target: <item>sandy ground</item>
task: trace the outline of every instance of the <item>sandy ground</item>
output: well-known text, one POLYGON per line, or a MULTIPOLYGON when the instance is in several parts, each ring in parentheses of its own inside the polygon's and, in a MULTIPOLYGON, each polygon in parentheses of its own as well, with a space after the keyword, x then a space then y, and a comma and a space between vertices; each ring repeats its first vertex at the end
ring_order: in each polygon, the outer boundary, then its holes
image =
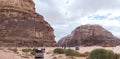
POLYGON ((22 58, 13 53, 7 52, 0 50, 0 59, 20 59, 22 58))
MULTIPOLYGON (((46 53, 44 55, 44 59, 56 59, 54 58, 61 59, 72 59, 72 57, 66 57, 65 55, 61 54, 57 55, 59 54, 54 54, 52 51, 57 47, 46 47, 46 53)), ((0 59, 34 59, 34 56, 33 56, 29 58, 24 58, 12 52, 6 51, 0 49, 0 59)), ((112 47, 102 47, 95 46, 91 47, 80 47, 80 50, 78 50, 80 53, 89 52, 93 50, 94 49, 98 48, 102 48, 114 51, 115 53, 119 53, 120 55, 120 49, 119 51, 120 47, 120 46, 112 47)), ((75 57, 75 59, 87 59, 84 57, 75 57)), ((76 49, 73 47, 71 47, 71 49, 76 49)), ((20 48, 19 48, 17 49, 22 49, 20 48)), ((3 49, 3 48, 2 47, 2 49, 3 49)))

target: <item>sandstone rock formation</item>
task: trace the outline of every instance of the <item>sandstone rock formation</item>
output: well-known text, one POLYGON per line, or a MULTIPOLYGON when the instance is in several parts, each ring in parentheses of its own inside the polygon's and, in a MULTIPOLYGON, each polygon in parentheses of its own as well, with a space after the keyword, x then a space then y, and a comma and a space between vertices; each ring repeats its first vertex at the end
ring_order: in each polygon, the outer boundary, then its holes
POLYGON ((42 46, 56 46, 56 43, 54 39, 55 38, 54 33, 54 31, 52 27, 44 20, 43 16, 40 15, 36 13, 35 9, 35 5, 32 0, 0 0, 0 46, 16 46, 20 47, 27 46, 31 47, 42 46))
POLYGON ((117 38, 112 35, 112 33, 111 33, 102 27, 103 26, 97 25, 92 25, 88 24, 86 25, 82 25, 76 28, 71 34, 64 37, 60 40, 59 40, 58 44, 61 46, 115 46, 120 44, 120 39, 117 38))

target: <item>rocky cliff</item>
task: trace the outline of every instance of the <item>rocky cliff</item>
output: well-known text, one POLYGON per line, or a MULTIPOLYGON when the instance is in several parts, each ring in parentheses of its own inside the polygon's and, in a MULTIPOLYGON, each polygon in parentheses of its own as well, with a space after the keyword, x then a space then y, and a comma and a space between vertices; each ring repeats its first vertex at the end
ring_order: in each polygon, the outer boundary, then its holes
POLYGON ((55 37, 54 35, 54 31, 52 27, 44 20, 43 16, 40 15, 36 13, 35 9, 35 5, 32 0, 0 0, 0 46, 16 46, 20 47, 27 46, 33 47, 40 46, 56 46, 56 43, 54 39, 55 37))
POLYGON ((86 25, 82 25, 78 27, 70 34, 64 37, 60 40, 59 40, 58 44, 61 46, 115 46, 120 44, 120 39, 117 38, 112 35, 112 33, 111 33, 102 27, 103 26, 97 25, 92 25, 88 24, 86 25))

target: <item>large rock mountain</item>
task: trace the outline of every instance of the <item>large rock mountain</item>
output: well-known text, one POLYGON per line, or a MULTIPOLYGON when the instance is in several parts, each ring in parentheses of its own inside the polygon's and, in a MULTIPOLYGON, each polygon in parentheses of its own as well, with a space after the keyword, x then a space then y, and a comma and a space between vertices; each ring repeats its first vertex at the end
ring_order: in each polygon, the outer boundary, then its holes
POLYGON ((73 31, 72 32, 72 33, 64 37, 60 40, 59 40, 58 44, 61 46, 115 46, 120 44, 120 39, 117 38, 112 35, 112 33, 111 33, 102 27, 102 26, 94 24, 95 25, 86 24, 88 25, 82 25, 78 27, 73 31))
POLYGON ((43 16, 40 15, 36 13, 35 9, 35 5, 32 0, 0 0, 0 46, 23 46, 21 47, 26 46, 34 47, 41 46, 56 46, 56 43, 54 39, 55 38, 54 33, 54 31, 52 27, 44 20, 43 16))

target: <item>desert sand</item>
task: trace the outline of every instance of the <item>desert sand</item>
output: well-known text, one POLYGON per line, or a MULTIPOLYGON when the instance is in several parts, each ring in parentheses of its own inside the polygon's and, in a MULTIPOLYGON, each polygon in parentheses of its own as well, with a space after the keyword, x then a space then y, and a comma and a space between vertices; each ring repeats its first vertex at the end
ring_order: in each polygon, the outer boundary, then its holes
MULTIPOLYGON (((9 51, 5 50, 2 49, 8 49, 4 47, 5 48, 1 48, 0 51, 0 59, 34 59, 34 56, 28 57, 30 58, 25 58, 19 55, 9 51)), ((46 47, 46 53, 44 55, 44 59, 57 59, 55 58, 60 59, 72 59, 72 57, 67 57, 63 54, 55 54, 54 55, 53 50, 58 47, 46 47)), ((81 53, 88 52, 90 52, 94 49, 98 48, 102 48, 114 51, 115 53, 119 53, 120 55, 120 49, 119 51, 120 47, 120 46, 112 47, 101 47, 97 46, 93 46, 91 47, 80 47, 80 50, 77 50, 81 53)), ((74 59, 86 59, 86 57, 74 57, 74 59)), ((76 49, 73 47, 69 48, 72 49, 76 49)), ((18 48, 19 50, 23 48, 18 48)), ((61 48, 60 46, 59 48, 61 48)))

